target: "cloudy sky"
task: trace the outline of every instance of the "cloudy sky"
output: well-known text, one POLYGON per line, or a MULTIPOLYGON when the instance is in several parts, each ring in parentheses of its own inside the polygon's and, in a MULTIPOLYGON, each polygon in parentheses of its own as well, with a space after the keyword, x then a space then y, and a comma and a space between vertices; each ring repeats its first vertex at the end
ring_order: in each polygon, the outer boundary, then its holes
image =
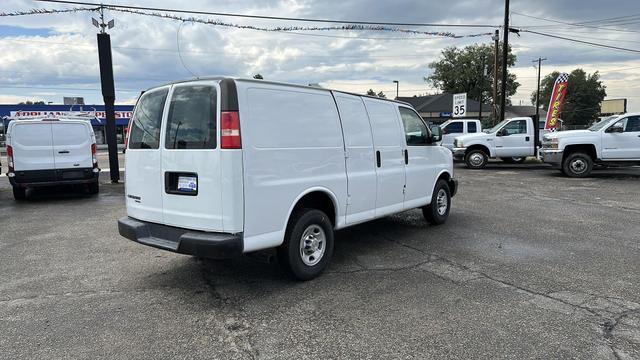
MULTIPOLYGON (((323 86, 362 93, 371 88, 395 96, 395 85, 391 81, 400 80, 400 96, 438 92, 422 80, 430 74, 427 64, 438 58, 440 51, 446 46, 463 46, 477 42, 491 43, 490 36, 456 39, 389 32, 357 31, 269 32, 190 23, 108 11, 106 17, 115 20, 116 26, 111 31, 118 103, 133 103, 141 90, 163 82, 203 75, 226 75, 246 77, 260 72, 266 79, 304 84, 318 83, 323 86)), ((28 99, 61 103, 63 96, 84 96, 87 103, 101 103, 95 29, 91 24, 92 12, 0 18, 0 103, 14 103, 28 99)), ((362 0, 241 0, 229 1, 195 0, 178 2, 166 0, 110 0, 114 4, 147 6, 290 17, 413 23, 480 24, 500 25, 505 5, 499 0, 455 0, 447 1, 413 0, 378 1, 362 0)), ((599 71, 607 88, 608 98, 628 98, 630 111, 640 111, 640 54, 599 48, 522 32, 521 37, 511 36, 511 42, 518 59, 514 72, 522 85, 512 100, 514 104, 530 104, 530 95, 536 86, 536 71, 531 61, 539 56, 548 58, 543 64, 543 75, 555 71, 568 71, 580 67, 589 73, 599 71)), ((596 1, 592 0, 511 0, 512 25, 541 32, 632 49, 640 49, 640 5, 637 0, 596 1), (579 25, 567 25, 543 19, 558 20, 579 25)), ((208 18, 235 24, 267 27, 296 25, 303 26, 325 25, 282 21, 272 21, 215 16, 208 18)), ((9 12, 36 8, 63 9, 71 6, 23 0, 2 0, 2 11, 9 12)), ((461 35, 489 32, 493 29, 432 27, 415 29, 430 31, 448 31, 461 35)))

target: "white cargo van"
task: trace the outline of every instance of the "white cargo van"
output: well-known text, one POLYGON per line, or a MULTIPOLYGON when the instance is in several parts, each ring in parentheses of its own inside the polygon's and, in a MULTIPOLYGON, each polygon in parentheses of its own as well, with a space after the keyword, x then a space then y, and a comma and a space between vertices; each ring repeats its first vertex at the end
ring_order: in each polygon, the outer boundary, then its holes
POLYGON ((276 247, 279 260, 290 273, 299 279, 310 279, 320 274, 331 260, 335 230, 413 208, 422 208, 425 217, 432 225, 446 222, 457 185, 453 172, 451 151, 435 144, 440 139, 439 128, 432 132, 411 106, 403 103, 317 88, 253 80, 222 78, 208 78, 164 85, 146 91, 139 99, 132 118, 125 163, 127 216, 119 220, 119 231, 122 236, 146 245, 177 252, 211 258, 224 258, 276 247))
POLYGON ((90 193, 97 193, 99 189, 98 181, 99 171, 96 153, 95 137, 90 121, 59 118, 39 118, 35 119, 11 121, 8 126, 7 137, 8 178, 13 188, 13 193, 16 200, 25 199, 26 188, 31 188, 58 185, 76 185, 81 184, 87 186, 90 193))

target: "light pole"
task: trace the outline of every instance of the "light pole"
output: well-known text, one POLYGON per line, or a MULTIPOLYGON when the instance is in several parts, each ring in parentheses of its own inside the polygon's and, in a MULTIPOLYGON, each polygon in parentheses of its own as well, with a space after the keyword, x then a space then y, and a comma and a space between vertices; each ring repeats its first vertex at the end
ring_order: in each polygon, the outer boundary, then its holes
POLYGON ((99 63, 101 83, 101 89, 105 106, 106 128, 106 137, 108 148, 110 173, 111 183, 118 183, 119 179, 119 169, 117 145, 114 102, 115 104, 115 87, 114 83, 112 59, 110 35, 105 31, 114 27, 114 20, 105 23, 104 18, 104 7, 100 6, 100 22, 92 17, 92 24, 100 30, 97 36, 99 63))
POLYGON ((533 63, 537 62, 538 63, 537 70, 538 70, 537 77, 537 83, 536 102, 536 121, 539 121, 539 105, 540 85, 541 65, 542 61, 544 61, 548 59, 546 58, 539 57, 538 59, 534 60, 532 60, 533 63))
POLYGON ((399 81, 397 80, 393 80, 393 83, 397 84, 396 85, 396 101, 399 97, 399 81))

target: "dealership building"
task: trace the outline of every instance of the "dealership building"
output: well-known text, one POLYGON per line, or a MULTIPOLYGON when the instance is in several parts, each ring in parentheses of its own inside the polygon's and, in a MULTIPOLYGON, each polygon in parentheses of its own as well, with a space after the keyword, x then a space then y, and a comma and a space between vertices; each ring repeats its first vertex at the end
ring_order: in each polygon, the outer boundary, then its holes
MULTIPOLYGON (((80 115, 85 116, 90 120, 95 133, 97 146, 106 145, 106 132, 105 127, 106 123, 104 105, 71 105, 49 104, 48 105, 0 104, 0 147, 4 147, 5 136, 5 132, 10 121, 22 118, 45 117, 59 117, 72 115, 76 116, 80 115)), ((125 129, 133 112, 133 105, 115 105, 116 131, 118 144, 124 144, 125 136, 125 129)))

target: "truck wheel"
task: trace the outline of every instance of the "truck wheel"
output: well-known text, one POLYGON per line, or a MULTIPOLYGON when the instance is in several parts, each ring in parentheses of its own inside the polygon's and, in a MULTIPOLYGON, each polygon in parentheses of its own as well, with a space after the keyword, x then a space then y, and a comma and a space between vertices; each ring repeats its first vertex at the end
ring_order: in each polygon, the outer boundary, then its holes
POLYGON ((562 166, 563 173, 570 177, 579 178, 588 176, 591 172, 593 168, 593 159, 587 154, 579 152, 575 152, 568 155, 564 160, 562 166))
POLYGON ((96 182, 89 184, 89 185, 88 189, 90 194, 98 194, 99 192, 99 183, 97 180, 96 182))
POLYGON ((26 199, 26 188, 19 187, 17 186, 13 186, 13 195, 15 200, 22 200, 26 199))
POLYGON ((440 225, 445 223, 449 215, 451 202, 451 198, 449 186, 445 180, 440 180, 436 183, 430 204, 422 208, 423 216, 427 222, 433 225, 440 225))
POLYGON ((310 280, 320 275, 325 269, 331 260, 334 244, 334 239, 333 226, 327 215, 323 212, 319 210, 306 208, 296 211, 289 222, 285 235, 284 242, 278 249, 278 258, 280 263, 287 272, 298 280, 310 280))
POLYGON ((484 168, 488 161, 488 156, 482 150, 478 149, 473 149, 468 152, 465 156, 465 162, 468 168, 475 169, 479 169, 484 168))

